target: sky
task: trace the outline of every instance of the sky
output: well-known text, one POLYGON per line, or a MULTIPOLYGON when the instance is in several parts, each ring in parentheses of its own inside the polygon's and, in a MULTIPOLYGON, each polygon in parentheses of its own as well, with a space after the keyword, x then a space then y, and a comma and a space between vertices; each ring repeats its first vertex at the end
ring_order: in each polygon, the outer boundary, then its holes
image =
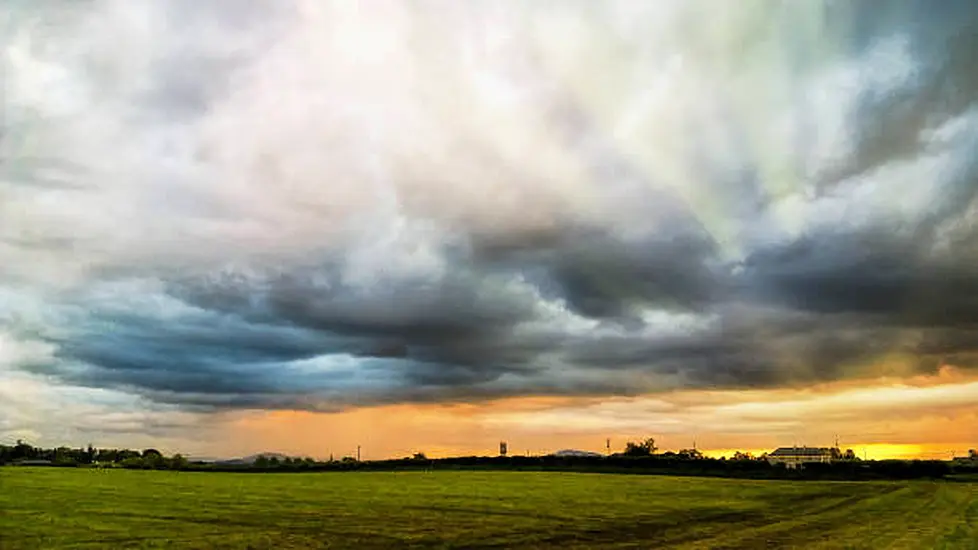
POLYGON ((233 0, 5 0, 0 15, 0 442, 22 438, 38 445, 150 446, 194 456, 229 456, 268 450, 321 457, 351 455, 360 444, 365 459, 408 455, 495 454, 500 439, 515 453, 618 449, 628 440, 654 436, 664 450, 696 446, 715 454, 798 444, 851 447, 863 456, 946 458, 978 446, 978 6, 973 1, 707 0, 522 2, 233 0))

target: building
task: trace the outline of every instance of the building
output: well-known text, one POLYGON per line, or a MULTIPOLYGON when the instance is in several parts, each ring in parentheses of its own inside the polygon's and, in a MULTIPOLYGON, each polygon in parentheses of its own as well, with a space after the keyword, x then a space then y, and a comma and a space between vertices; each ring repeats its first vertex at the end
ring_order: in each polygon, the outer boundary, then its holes
POLYGON ((973 464, 978 465, 978 450, 974 449, 969 449, 967 456, 958 457, 954 457, 952 461, 960 464, 969 465, 973 464))
POLYGON ((600 458, 604 456, 599 453, 587 451, 572 449, 565 449, 556 452, 551 455, 557 457, 577 457, 600 458))
POLYGON ((773 465, 782 464, 789 468, 796 468, 806 463, 826 463, 831 462, 838 457, 838 450, 831 448, 797 447, 781 447, 770 453, 766 457, 769 463, 773 465))

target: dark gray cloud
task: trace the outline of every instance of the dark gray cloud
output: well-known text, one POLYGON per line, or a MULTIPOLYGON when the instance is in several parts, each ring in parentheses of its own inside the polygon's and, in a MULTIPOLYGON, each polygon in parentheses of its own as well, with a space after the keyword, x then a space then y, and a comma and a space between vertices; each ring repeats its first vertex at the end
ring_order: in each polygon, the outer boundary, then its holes
MULTIPOLYGON (((800 310, 818 313, 847 313, 875 318, 874 322, 913 327, 975 325, 978 321, 978 267, 973 262, 974 247, 963 243, 941 252, 931 233, 925 231, 901 232, 897 229, 860 232, 844 231, 808 236, 783 246, 757 252, 747 259, 741 278, 747 295, 800 310)), ((971 231, 972 237, 978 237, 978 233, 971 231)))
POLYGON ((899 359, 914 372, 931 372, 943 363, 978 366, 978 82, 971 64, 978 34, 978 8, 969 2, 808 3, 796 13, 759 0, 709 22, 683 2, 644 11, 624 3, 586 9, 574 2, 510 16, 482 6, 436 11, 404 7, 367 15, 345 9, 258 2, 237 10, 178 2, 144 8, 92 2, 90 12, 45 10, 60 32, 49 48, 35 48, 37 21, 22 14, 2 62, 10 78, 0 145, 0 308, 0 337, 46 347, 0 357, 0 366, 90 388, 110 388, 187 409, 270 408, 333 409, 355 404, 480 399, 503 396, 636 394, 677 387, 774 387, 870 375, 899 359), (662 18, 690 33, 637 29, 662 18), (134 52, 116 51, 123 37, 134 52))
POLYGON ((651 234, 633 238, 612 234, 568 229, 548 245, 508 251, 495 249, 490 265, 502 266, 525 273, 549 296, 562 298, 574 312, 587 317, 618 319, 633 316, 634 308, 649 304, 672 310, 697 310, 719 298, 723 290, 723 279, 718 267, 716 244, 701 228, 694 225, 695 218, 685 216, 671 220, 675 223, 659 234, 653 229, 651 234), (679 229, 685 221, 689 229, 679 229))
POLYGON ((912 56, 920 62, 905 79, 886 88, 865 90, 858 99, 855 115, 857 119, 851 128, 855 141, 855 150, 846 163, 837 167, 823 177, 828 183, 835 184, 849 177, 870 171, 895 160, 914 158, 927 148, 926 133, 972 109, 978 93, 978 74, 973 69, 974 52, 978 49, 978 10, 966 2, 949 2, 935 10, 930 2, 906 2, 901 10, 885 3, 863 2, 857 4, 857 27, 864 27, 863 34, 876 40, 897 34, 906 41, 912 56))
POLYGON ((163 321, 138 312, 125 315, 94 314, 90 329, 55 342, 60 360, 86 367, 66 370, 56 362, 34 368, 84 385, 126 388, 166 402, 215 407, 339 407, 346 404, 495 397, 526 394, 637 394, 655 387, 627 382, 634 374, 655 375, 663 386, 756 387, 833 380, 859 374, 858 368, 882 357, 897 356, 911 360, 921 372, 932 372, 945 361, 967 368, 975 364, 978 323, 978 277, 972 264, 955 264, 953 252, 934 258, 934 244, 892 234, 852 233, 816 235, 752 255, 739 271, 730 265, 725 276, 694 261, 695 251, 648 248, 645 264, 594 260, 615 256, 614 251, 585 256, 555 248, 497 257, 497 271, 474 271, 477 264, 456 263, 456 272, 433 285, 381 281, 369 290, 343 282, 340 268, 332 264, 272 278, 187 280, 169 286, 167 298, 194 307, 195 315, 163 321), (566 282, 569 269, 619 282, 597 296, 615 308, 588 308, 578 288, 566 282), (696 300, 676 301, 674 292, 661 292, 658 276, 679 287, 703 290, 696 300), (648 307, 666 316, 657 322, 636 315, 648 307), (548 317, 546 303, 566 304, 560 317, 548 317), (567 326, 569 318, 593 323, 582 330, 567 326), (631 287, 620 280, 630 276, 647 286, 631 287), (522 278, 518 265, 537 277, 522 278))

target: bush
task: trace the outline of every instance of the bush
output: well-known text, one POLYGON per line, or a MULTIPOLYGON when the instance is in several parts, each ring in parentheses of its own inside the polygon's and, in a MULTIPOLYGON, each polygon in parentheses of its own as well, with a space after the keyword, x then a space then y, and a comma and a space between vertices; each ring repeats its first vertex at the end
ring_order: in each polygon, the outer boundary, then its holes
POLYGON ((140 457, 130 457, 121 461, 119 464, 121 467, 129 469, 147 469, 148 467, 144 459, 140 457))

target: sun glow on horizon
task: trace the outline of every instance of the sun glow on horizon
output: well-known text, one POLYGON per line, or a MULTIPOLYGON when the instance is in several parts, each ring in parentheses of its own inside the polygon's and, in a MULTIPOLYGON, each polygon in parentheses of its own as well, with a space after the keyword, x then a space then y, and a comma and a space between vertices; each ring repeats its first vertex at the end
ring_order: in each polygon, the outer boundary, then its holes
POLYGON ((819 391, 776 389, 737 392, 681 391, 630 398, 511 398, 464 404, 407 404, 357 408, 331 413, 288 411, 237 413, 228 416, 222 428, 229 438, 241 452, 264 450, 287 451, 320 457, 349 455, 360 443, 366 458, 396 458, 422 452, 431 457, 496 455, 499 441, 508 441, 512 454, 545 454, 568 448, 607 453, 606 440, 611 439, 611 452, 621 451, 626 442, 654 436, 662 452, 697 447, 708 457, 729 457, 738 451, 759 456, 780 447, 801 446, 832 447, 838 436, 842 450, 851 448, 859 458, 947 458, 975 446, 978 404, 970 399, 978 380, 958 372, 946 371, 897 386, 885 379, 856 386, 848 382, 822 387, 819 391), (898 406, 899 415, 878 419, 873 412, 898 406))

